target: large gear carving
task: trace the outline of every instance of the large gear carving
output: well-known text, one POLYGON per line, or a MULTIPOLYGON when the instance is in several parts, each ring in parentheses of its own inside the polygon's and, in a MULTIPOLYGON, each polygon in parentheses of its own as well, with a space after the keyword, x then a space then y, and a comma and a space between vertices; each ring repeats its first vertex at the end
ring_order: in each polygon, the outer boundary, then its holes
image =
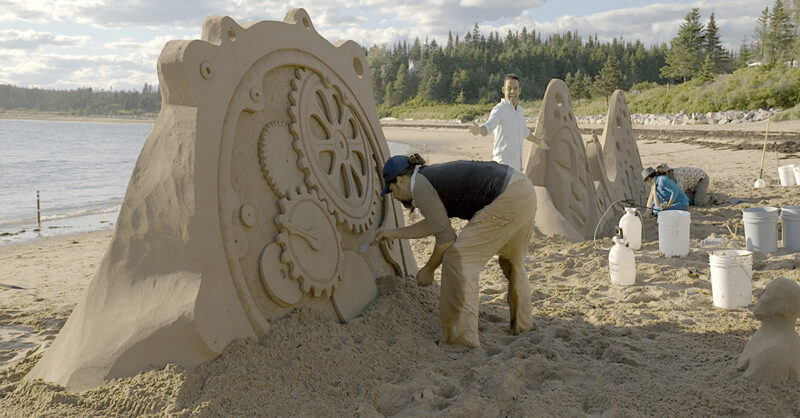
POLYGON ((316 191, 301 185, 296 189, 288 192, 279 203, 281 214, 277 217, 276 222, 280 230, 276 241, 282 250, 281 260, 289 266, 289 273, 291 278, 298 281, 303 292, 312 293, 314 297, 330 296, 337 284, 341 281, 344 261, 344 253, 341 247, 341 237, 336 228, 336 222, 324 201, 320 200, 316 191))
POLYGON ((291 81, 292 91, 289 98, 291 106, 289 112, 293 122, 289 128, 295 136, 293 144, 299 156, 298 165, 305 173, 305 180, 308 188, 318 190, 321 197, 329 203, 338 221, 343 223, 351 230, 358 233, 364 232, 374 224, 378 210, 379 176, 370 163, 371 159, 373 137, 361 123, 362 118, 357 109, 350 104, 346 95, 339 87, 331 84, 326 78, 313 71, 301 68, 295 71, 295 78, 291 81))
POLYGON ((292 171, 298 171, 296 154, 293 148, 293 137, 286 122, 274 121, 267 124, 261 134, 259 141, 259 156, 262 173, 267 182, 275 193, 280 197, 284 197, 286 193, 296 187, 293 176, 288 173, 292 171))

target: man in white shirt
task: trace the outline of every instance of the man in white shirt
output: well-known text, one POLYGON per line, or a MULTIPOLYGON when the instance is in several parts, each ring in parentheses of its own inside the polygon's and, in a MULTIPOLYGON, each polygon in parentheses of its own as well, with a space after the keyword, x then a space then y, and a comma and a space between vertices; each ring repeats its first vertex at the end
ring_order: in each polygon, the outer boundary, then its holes
POLYGON ((502 89, 504 97, 492 110, 488 119, 483 125, 477 125, 474 121, 469 131, 474 135, 486 136, 490 130, 494 132, 493 160, 499 163, 507 165, 517 170, 522 171, 523 138, 529 140, 546 149, 546 145, 529 130, 525 123, 522 106, 518 104, 520 93, 519 77, 514 74, 507 74, 502 89))

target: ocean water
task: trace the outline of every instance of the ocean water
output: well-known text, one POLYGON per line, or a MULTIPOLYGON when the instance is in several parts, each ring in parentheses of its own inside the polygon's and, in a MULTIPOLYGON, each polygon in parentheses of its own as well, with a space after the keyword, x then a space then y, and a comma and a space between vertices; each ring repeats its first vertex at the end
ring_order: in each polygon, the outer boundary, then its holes
MULTIPOLYGON (((113 228, 134 166, 143 145, 153 127, 151 123, 118 123, 6 120, 0 119, 0 245, 72 233, 113 228), (39 194, 41 229, 37 222, 37 190, 39 194)), ((415 150, 404 143, 388 143, 391 154, 406 154, 415 150)))
POLYGON ((153 124, 7 120, 0 119, 0 244, 33 238, 112 227, 122 201, 134 165, 144 143, 152 128, 153 124), (40 231, 34 231, 37 227, 37 191, 39 191, 42 227, 40 231))

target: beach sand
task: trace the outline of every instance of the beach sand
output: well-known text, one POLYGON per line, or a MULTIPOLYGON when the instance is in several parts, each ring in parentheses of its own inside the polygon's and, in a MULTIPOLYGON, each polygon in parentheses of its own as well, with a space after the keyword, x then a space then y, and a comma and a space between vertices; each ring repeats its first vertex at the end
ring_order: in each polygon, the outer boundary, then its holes
MULTIPOLYGON (((646 218, 642 249, 636 253, 637 283, 630 287, 611 286, 608 268, 609 238, 577 243, 534 231, 526 260, 532 289, 535 329, 515 337, 508 331, 507 283, 495 261, 489 261, 480 279, 480 316, 481 348, 461 353, 445 351, 435 343, 442 335, 438 314, 439 276, 431 287, 418 287, 412 279, 380 278, 378 296, 360 317, 345 325, 323 319, 311 309, 298 309, 273 323, 269 332, 260 339, 233 341, 218 358, 188 370, 172 365, 110 382, 104 387, 77 394, 47 383, 22 381, 83 294, 112 235, 110 230, 0 246, 0 416, 61 415, 142 415, 393 416, 639 416, 800 415, 799 386, 794 384, 765 385, 742 378, 734 366, 748 339, 759 326, 748 308, 726 310, 713 307, 707 253, 712 250, 699 242, 711 234, 724 239, 723 248, 744 248, 741 209, 756 206, 800 205, 800 187, 778 187, 776 155, 768 151, 764 171, 770 187, 756 190, 751 187, 758 176, 762 151, 699 147, 688 141, 669 142, 645 139, 638 142, 644 166, 667 162, 673 167, 688 165, 704 168, 712 178, 710 189, 725 202, 710 208, 691 208, 691 253, 683 258, 659 257, 656 221, 646 218)), ((492 137, 472 137, 465 129, 401 127, 385 127, 386 139, 415 147, 431 164, 456 159, 490 159, 492 137)), ((800 281, 799 254, 781 248, 773 254, 754 254, 754 296, 776 276, 800 281)), ((432 239, 411 241, 418 263, 424 263, 431 250, 432 239)), ((781 159, 780 164, 800 162, 781 159)))

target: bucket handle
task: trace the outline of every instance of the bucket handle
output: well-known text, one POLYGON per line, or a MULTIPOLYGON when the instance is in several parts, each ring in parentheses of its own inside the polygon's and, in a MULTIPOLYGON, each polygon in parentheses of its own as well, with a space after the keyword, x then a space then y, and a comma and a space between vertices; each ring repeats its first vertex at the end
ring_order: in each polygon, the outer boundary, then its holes
POLYGON ((738 262, 735 262, 736 265, 743 270, 750 281, 752 284, 752 272, 753 271, 749 272, 747 270, 742 263, 738 262))

